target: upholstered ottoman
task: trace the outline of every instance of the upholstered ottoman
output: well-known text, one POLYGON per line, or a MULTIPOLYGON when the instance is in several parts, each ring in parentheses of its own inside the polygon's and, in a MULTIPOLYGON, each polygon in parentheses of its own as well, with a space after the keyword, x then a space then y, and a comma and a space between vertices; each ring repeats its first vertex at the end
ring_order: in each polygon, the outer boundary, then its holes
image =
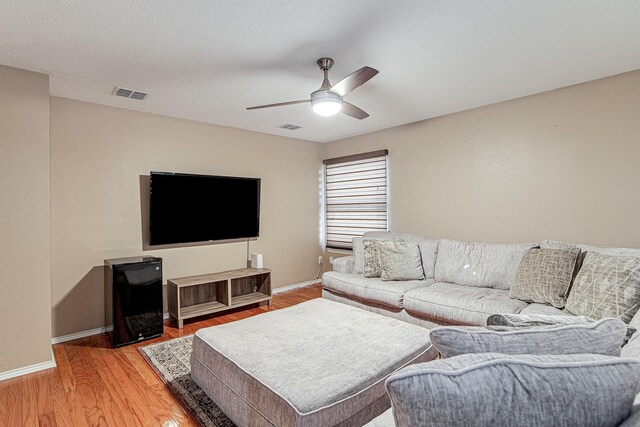
POLYGON ((322 299, 315 299, 289 308, 270 312, 235 322, 199 330, 194 336, 191 369, 192 378, 222 410, 232 420, 239 426, 307 426, 362 425, 391 407, 384 386, 384 381, 393 372, 409 364, 424 362, 434 359, 437 353, 429 341, 429 330, 394 319, 342 304, 322 299))

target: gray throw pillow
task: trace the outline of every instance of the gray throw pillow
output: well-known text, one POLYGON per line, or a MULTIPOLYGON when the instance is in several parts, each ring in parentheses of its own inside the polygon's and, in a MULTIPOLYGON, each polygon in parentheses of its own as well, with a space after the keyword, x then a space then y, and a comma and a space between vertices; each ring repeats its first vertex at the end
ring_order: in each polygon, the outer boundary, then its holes
POLYGON ((532 249, 525 254, 519 265, 513 285, 510 290, 509 297, 530 302, 549 304, 562 309, 566 304, 566 298, 569 291, 577 258, 581 250, 577 248, 569 249, 532 249))
POLYGON ((354 262, 353 273, 356 274, 363 274, 364 264, 364 245, 362 237, 354 237, 352 240, 352 249, 354 258, 354 262))
POLYGON ((378 244, 380 260, 381 274, 381 279, 385 281, 423 280, 425 277, 421 259, 420 249, 415 242, 399 241, 379 241, 378 244))
POLYGON ((615 317, 629 323, 640 307, 640 257, 606 255, 595 252, 587 252, 581 268, 576 278, 572 289, 567 300, 566 310, 573 314, 587 316, 597 319, 608 317, 615 317))
POLYGON ((509 354, 525 354, 548 355, 579 354, 584 353, 619 356, 627 333, 626 324, 618 319, 604 319, 599 321, 582 324, 574 324, 525 328, 509 328, 501 326, 495 330, 490 327, 438 327, 431 330, 430 335, 431 342, 439 351, 443 358, 472 353, 485 353, 489 352, 509 354))
POLYGON ((525 314, 495 314, 488 317, 486 323, 487 326, 527 327, 538 326, 552 326, 557 325, 584 324, 596 321, 586 316, 560 315, 525 314))
MULTIPOLYGON (((524 314, 495 314, 487 317, 486 325, 493 328, 503 326, 509 328, 526 328, 544 326, 587 324, 595 322, 595 320, 587 316, 561 315, 524 314)), ((625 346, 637 330, 635 327, 627 324, 626 326, 627 332, 622 345, 625 346)))
POLYGON ((380 255, 380 249, 379 245, 381 241, 372 239, 363 239, 364 251, 364 260, 363 273, 364 277, 373 278, 378 278, 381 276, 380 255))
POLYGON ((555 426, 608 427, 617 426, 629 416, 640 379, 640 360, 588 354, 544 356, 527 355, 513 356, 491 353, 465 355, 408 366, 391 375, 385 384, 392 403, 395 425, 399 427, 419 426, 423 427, 450 426, 480 427, 499 426, 527 426, 548 427, 555 426))

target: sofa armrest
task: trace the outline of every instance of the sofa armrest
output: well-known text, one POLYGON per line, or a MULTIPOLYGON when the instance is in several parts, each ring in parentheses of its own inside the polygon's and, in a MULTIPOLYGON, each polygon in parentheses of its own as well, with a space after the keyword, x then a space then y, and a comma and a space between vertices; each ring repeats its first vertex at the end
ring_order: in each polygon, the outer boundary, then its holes
POLYGON ((354 256, 344 256, 346 257, 335 258, 333 262, 333 271, 343 273, 353 273, 354 267, 354 256))

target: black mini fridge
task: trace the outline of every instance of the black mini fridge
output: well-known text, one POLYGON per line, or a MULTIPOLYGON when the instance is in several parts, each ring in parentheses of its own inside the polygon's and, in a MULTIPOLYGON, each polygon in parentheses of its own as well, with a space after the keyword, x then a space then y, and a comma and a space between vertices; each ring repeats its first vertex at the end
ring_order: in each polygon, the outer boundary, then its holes
POLYGON ((134 257, 105 260, 105 278, 104 282, 105 298, 105 323, 112 346, 118 347, 160 336, 163 334, 163 314, 162 259, 155 257, 134 257), (114 325, 112 330, 107 326, 114 325))

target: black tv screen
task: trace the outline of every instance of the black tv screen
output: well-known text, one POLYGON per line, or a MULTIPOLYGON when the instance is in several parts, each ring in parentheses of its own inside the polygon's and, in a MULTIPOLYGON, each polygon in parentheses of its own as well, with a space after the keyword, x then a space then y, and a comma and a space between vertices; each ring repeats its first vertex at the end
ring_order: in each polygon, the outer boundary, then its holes
POLYGON ((259 233, 260 195, 261 179, 253 178, 185 174, 162 172, 150 172, 149 245, 159 245, 257 237, 259 233))

